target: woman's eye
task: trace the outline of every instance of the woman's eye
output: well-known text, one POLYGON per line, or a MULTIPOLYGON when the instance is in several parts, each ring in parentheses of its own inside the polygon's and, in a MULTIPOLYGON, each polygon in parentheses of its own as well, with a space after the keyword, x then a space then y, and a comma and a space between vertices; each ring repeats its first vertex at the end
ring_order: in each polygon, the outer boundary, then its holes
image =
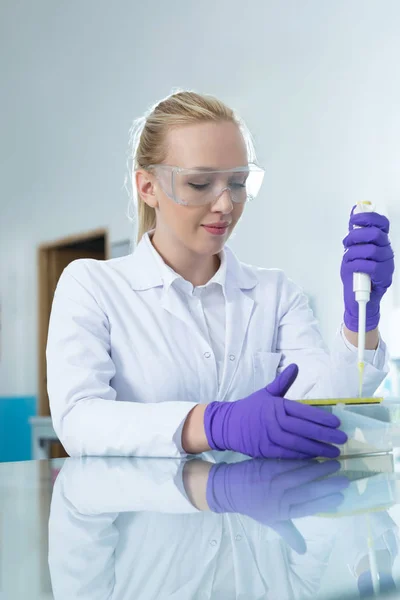
POLYGON ((235 189, 242 189, 246 187, 246 182, 231 182, 230 187, 231 187, 235 189))
POLYGON ((190 182, 187 184, 194 189, 201 191, 201 190, 205 190, 208 186, 210 184, 206 183, 202 184, 190 182))

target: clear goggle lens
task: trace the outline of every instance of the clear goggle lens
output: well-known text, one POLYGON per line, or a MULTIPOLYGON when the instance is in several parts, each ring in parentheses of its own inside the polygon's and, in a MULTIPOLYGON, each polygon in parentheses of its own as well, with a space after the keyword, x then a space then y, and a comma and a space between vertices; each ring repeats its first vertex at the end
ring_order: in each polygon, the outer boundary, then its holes
POLYGON ((177 203, 189 206, 198 206, 214 203, 226 189, 230 192, 231 201, 242 204, 257 197, 261 187, 264 175, 264 170, 256 165, 250 164, 246 166, 227 170, 216 170, 184 169, 162 165, 154 165, 150 167, 156 171, 157 177, 164 192, 177 203))

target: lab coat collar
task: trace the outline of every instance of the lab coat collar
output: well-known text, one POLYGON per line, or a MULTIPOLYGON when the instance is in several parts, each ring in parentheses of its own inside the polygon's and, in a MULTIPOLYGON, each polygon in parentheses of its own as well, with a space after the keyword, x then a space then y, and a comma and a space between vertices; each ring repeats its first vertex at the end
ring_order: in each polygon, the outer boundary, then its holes
MULTIPOLYGON (((149 233, 146 233, 130 256, 129 271, 128 277, 132 288, 136 291, 142 291, 157 287, 169 287, 175 279, 181 277, 166 265, 151 243, 149 233)), ((226 246, 221 253, 221 266, 212 279, 213 282, 219 283, 223 286, 229 284, 230 287, 248 290, 253 288, 258 284, 258 279, 246 266, 239 262, 234 253, 226 246)))

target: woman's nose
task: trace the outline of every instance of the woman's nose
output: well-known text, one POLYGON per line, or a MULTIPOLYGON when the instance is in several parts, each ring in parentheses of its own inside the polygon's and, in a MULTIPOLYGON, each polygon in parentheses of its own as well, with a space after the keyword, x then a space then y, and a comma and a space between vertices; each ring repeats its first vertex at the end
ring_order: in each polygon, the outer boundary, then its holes
POLYGON ((229 188, 224 188, 220 193, 214 203, 213 202, 212 210, 216 212, 221 212, 225 214, 229 214, 233 209, 233 203, 231 195, 231 192, 229 188))

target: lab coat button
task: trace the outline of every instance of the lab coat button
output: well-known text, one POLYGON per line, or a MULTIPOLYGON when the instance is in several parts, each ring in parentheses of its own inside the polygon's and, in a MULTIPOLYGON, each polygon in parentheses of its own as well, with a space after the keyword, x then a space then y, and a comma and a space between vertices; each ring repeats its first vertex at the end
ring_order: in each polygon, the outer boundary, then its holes
POLYGON ((214 539, 210 541, 210 545, 214 547, 217 545, 217 541, 214 539))
POLYGON ((235 360, 235 355, 231 354, 230 353, 229 358, 232 362, 233 361, 235 360))
POLYGON ((242 536, 239 534, 235 536, 235 541, 240 541, 242 540, 242 536))
POLYGON ((205 352, 204 355, 205 358, 209 358, 211 357, 211 353, 209 352, 205 352))

